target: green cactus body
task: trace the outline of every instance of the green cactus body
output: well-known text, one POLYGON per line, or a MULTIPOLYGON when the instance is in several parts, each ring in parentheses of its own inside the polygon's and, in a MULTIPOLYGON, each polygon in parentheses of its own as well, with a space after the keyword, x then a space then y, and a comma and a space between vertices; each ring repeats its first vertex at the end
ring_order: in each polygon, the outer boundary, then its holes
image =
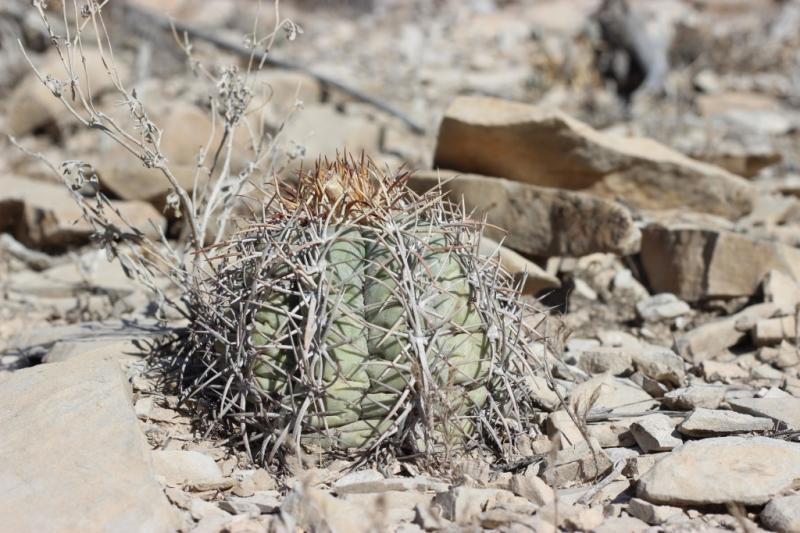
MULTIPOLYGON (((294 410, 289 404, 313 397, 305 422, 309 429, 327 431, 326 437, 337 436, 342 446, 360 448, 366 446, 391 426, 391 414, 406 389, 418 386, 421 378, 417 350, 424 349, 437 387, 480 384, 489 369, 487 341, 482 321, 471 299, 472 290, 457 256, 452 250, 457 243, 449 242, 446 234, 427 224, 400 219, 396 229, 390 232, 356 224, 309 228, 307 242, 315 235, 323 236, 314 245, 306 248, 307 258, 318 259, 319 270, 314 277, 315 284, 323 286, 323 323, 301 328, 304 333, 313 329, 325 354, 316 360, 316 367, 306 368, 290 349, 278 347, 289 329, 291 297, 273 292, 265 295, 261 307, 254 315, 251 343, 260 350, 253 372, 261 389, 266 393, 282 398, 288 412, 294 410), (315 390, 293 386, 292 376, 302 371, 311 374, 317 386, 315 390), (400 300, 413 291, 414 301, 400 300)), ((467 397, 454 400, 459 415, 482 405, 486 398, 485 387, 476 385, 467 397)))

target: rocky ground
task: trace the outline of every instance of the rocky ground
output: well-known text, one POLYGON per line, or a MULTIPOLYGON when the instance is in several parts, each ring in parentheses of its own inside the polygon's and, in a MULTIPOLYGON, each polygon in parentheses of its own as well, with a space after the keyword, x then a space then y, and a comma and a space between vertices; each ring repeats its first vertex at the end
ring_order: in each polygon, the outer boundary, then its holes
MULTIPOLYGON (((496 227, 488 235, 503 242, 502 262, 517 276, 527 272, 526 296, 548 311, 548 325, 564 339, 548 356, 557 391, 542 378, 529 379, 541 403, 540 424, 528 437, 529 460, 502 469, 474 459, 451 465, 452 476, 434 476, 407 462, 356 470, 345 460, 323 465, 313 456, 295 460, 282 474, 250 464, 244 451, 200 433, 174 393, 161 385, 144 360, 148 347, 176 321, 158 314, 152 297, 90 242, 91 232, 69 192, 45 167, 4 140, 0 144, 0 527, 8 531, 544 531, 800 531, 800 358, 797 308, 800 301, 800 33, 800 2, 785 0, 656 0, 602 3, 594 0, 373 1, 335 3, 305 1, 281 7, 303 33, 280 32, 271 52, 391 104, 419 129, 305 72, 268 68, 255 76, 272 93, 261 102, 263 124, 276 138, 269 164, 279 176, 342 149, 370 154, 381 166, 418 168, 410 184, 422 192, 447 179, 445 190, 496 227)), ((12 3, 0 9, 0 127, 27 148, 55 160, 92 160, 103 188, 124 218, 155 238, 163 227, 173 237, 178 224, 165 209, 169 187, 154 171, 143 168, 96 131, 81 129, 31 73, 13 43, 21 37, 43 73, 56 66, 37 17, 12 3)), ((151 25, 118 22, 120 72, 136 86, 165 131, 163 149, 190 185, 198 147, 205 143, 212 126, 201 106, 204 94, 170 37, 151 25)), ((174 14, 181 21, 239 43, 257 9, 256 2, 138 0, 137 4, 174 14)), ((91 68, 92 49, 88 71, 103 110, 120 113, 102 70, 91 68)), ((237 62, 199 39, 197 55, 237 62)))

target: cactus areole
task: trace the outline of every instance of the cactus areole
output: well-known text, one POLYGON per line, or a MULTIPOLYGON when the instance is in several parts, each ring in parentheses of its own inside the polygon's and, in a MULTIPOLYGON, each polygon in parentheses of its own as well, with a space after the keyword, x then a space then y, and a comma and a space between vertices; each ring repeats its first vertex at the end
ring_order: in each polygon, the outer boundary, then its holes
POLYGON ((340 454, 385 450, 429 453, 485 443, 497 449, 513 447, 514 434, 524 431, 527 406, 522 381, 534 363, 519 292, 494 258, 478 255, 481 227, 436 194, 417 196, 406 187, 407 174, 387 176, 368 161, 340 160, 318 165, 313 173, 302 173, 294 189, 280 188, 265 205, 263 220, 250 222, 228 242, 206 251, 213 272, 205 278, 193 331, 199 347, 195 355, 206 369, 193 385, 214 395, 217 415, 244 429, 243 438, 251 453, 267 460, 287 444, 340 454))

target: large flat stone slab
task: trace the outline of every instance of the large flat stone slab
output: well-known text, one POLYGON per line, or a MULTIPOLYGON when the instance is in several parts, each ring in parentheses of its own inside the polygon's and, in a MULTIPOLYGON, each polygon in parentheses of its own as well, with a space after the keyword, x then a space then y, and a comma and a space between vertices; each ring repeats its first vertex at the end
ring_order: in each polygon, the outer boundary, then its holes
POLYGON ((178 525, 172 509, 154 476, 150 456, 130 400, 128 385, 118 363, 91 359, 37 366, 18 371, 0 383, 0 452, 3 461, 0 476, 0 529, 6 531, 67 532, 173 532, 178 525))
POLYGON ((690 442, 678 448, 662 459, 640 479, 637 489, 639 497, 653 503, 673 505, 711 505, 733 503, 749 505, 760 505, 789 489, 800 479, 800 444, 763 437, 719 437, 690 442))
POLYGON ((651 139, 622 137, 603 133, 557 110, 486 97, 463 96, 455 99, 446 112, 441 124, 433 167, 501 177, 541 186, 589 190, 610 198, 624 198, 626 202, 643 209, 689 209, 736 219, 752 210, 755 187, 745 180, 718 167, 693 160, 651 139))

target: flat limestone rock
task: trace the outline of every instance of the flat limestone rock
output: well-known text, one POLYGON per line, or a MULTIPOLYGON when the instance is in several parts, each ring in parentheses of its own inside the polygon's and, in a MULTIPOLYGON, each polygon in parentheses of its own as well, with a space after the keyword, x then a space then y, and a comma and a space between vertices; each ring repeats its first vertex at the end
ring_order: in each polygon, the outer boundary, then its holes
POLYGON ((35 366, 18 371, 0 383, 0 448, 4 465, 0 472, 0 521, 4 530, 48 532, 70 531, 97 532, 172 532, 178 527, 175 516, 154 475, 147 447, 131 404, 127 382, 117 363, 93 360, 35 366))
POLYGON ((743 398, 732 400, 728 402, 733 410, 750 415, 767 417, 780 423, 790 430, 796 430, 800 429, 800 398, 790 397, 766 398, 743 398))
POLYGON ((723 410, 698 408, 678 426, 678 431, 683 434, 696 437, 720 436, 730 434, 773 430, 774 422, 768 418, 751 416, 746 414, 723 410))
MULTIPOLYGON (((28 246, 61 249, 69 246, 86 244, 94 231, 90 224, 82 220, 82 212, 65 185, 13 176, 0 177, 0 231, 11 231, 19 241, 28 246)), ((138 201, 111 201, 112 206, 121 212, 122 219, 107 208, 106 213, 109 220, 122 228, 128 228, 122 221, 126 221, 149 237, 156 239, 160 236, 157 228, 164 228, 166 224, 165 218, 149 204, 138 201)))
POLYGON ((635 253, 639 250, 641 236, 627 208, 613 201, 583 193, 542 187, 511 180, 474 174, 460 174, 444 170, 415 173, 408 184, 419 193, 440 185, 451 201, 459 203, 463 200, 468 211, 475 210, 477 219, 486 216, 489 227, 485 228, 491 238, 501 238, 502 232, 490 226, 509 232, 504 244, 518 251, 535 256, 582 256, 597 252, 612 253, 624 255, 635 253))
POLYGON ((559 111, 487 97, 462 96, 455 99, 446 112, 440 128, 433 167, 501 177, 535 185, 578 190, 587 189, 610 198, 621 197, 634 206, 644 209, 690 209, 735 219, 751 211, 755 187, 745 180, 718 167, 693 160, 653 140, 641 138, 626 138, 602 133, 559 111))
POLYGON ((707 298, 728 298, 752 295, 757 291, 766 275, 772 271, 779 271, 795 281, 800 281, 800 250, 791 246, 725 230, 677 222, 662 221, 647 225, 642 231, 641 255, 643 267, 652 289, 659 292, 673 293, 683 299, 692 302, 707 298))
POLYGON ((731 502, 749 505, 761 505, 792 486, 800 476, 800 444, 763 437, 720 437, 689 442, 676 449, 661 460, 640 479, 637 488, 639 497, 651 503, 673 505, 701 505, 724 504, 731 502))

